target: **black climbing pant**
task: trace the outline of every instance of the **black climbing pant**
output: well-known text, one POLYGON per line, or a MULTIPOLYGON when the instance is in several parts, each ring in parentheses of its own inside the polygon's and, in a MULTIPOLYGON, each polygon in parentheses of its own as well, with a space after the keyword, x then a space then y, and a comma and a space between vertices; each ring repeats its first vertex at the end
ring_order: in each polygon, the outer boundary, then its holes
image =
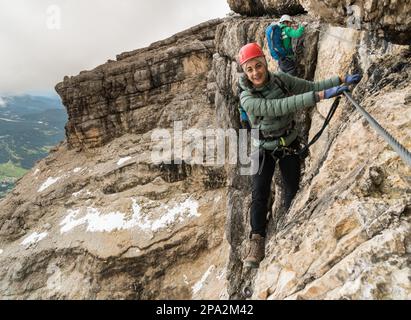
POLYGON ((293 76, 297 76, 297 69, 296 62, 294 59, 287 57, 285 58, 280 58, 278 62, 280 70, 285 73, 289 74, 293 76))
MULTIPOLYGON (((284 189, 284 204, 287 210, 288 209, 299 188, 301 164, 300 163, 300 157, 295 154, 282 156, 284 154, 276 152, 273 157, 270 151, 260 150, 259 159, 260 168, 259 172, 252 177, 252 201, 250 213, 251 215, 251 234, 259 234, 264 237, 266 236, 267 215, 269 202, 270 201, 271 185, 276 163, 276 158, 279 157, 279 166, 282 178, 284 189)), ((298 144, 295 141, 292 145, 298 144)))

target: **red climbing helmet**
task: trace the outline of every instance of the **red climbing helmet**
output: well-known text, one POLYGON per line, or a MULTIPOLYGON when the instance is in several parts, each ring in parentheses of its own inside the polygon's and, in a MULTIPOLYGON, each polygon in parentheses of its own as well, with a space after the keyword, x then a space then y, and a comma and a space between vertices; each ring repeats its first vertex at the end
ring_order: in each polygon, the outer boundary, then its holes
POLYGON ((239 52, 239 59, 240 65, 242 65, 248 61, 255 58, 264 56, 264 54, 260 46, 256 43, 249 43, 242 47, 239 52))

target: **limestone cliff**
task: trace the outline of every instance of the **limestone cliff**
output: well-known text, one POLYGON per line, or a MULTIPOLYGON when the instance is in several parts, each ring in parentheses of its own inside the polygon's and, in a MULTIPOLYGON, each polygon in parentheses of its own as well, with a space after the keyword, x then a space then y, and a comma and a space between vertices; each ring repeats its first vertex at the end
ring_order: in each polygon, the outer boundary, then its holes
MULTIPOLYGON (((66 127, 67 140, 58 146, 18 183, 14 191, 0 203, 0 297, 4 299, 33 298, 90 299, 151 299, 168 298, 191 299, 219 298, 242 299, 249 296, 254 299, 411 299, 410 262, 411 171, 344 98, 329 127, 306 159, 300 191, 288 213, 281 210, 281 186, 277 173, 273 189, 274 203, 267 240, 267 256, 258 271, 243 269, 241 260, 245 253, 249 229, 250 177, 239 175, 237 165, 212 166, 184 161, 169 164, 152 162, 151 156, 154 144, 151 134, 160 128, 176 132, 175 121, 180 121, 184 129, 238 128, 236 83, 241 72, 236 61, 236 54, 243 44, 254 40, 264 45, 264 30, 272 18, 234 16, 203 24, 145 48, 119 55, 116 60, 69 78, 56 86, 69 115, 69 121, 66 127)), ((410 150, 411 146, 411 54, 409 47, 391 43, 374 32, 324 24, 316 20, 312 12, 295 18, 309 23, 304 46, 299 52, 300 74, 307 79, 322 79, 336 73, 361 72, 365 76, 353 93, 354 97, 385 127, 410 150)), ((327 101, 299 114, 297 118, 302 135, 312 137, 322 124, 331 102, 327 101)), ((274 12, 261 5, 260 15, 274 12)), ((270 60, 270 70, 276 70, 276 64, 270 60)), ((266 1, 285 4, 291 1, 266 1)))
POLYGON ((259 16, 269 14, 279 15, 280 14, 287 14, 292 15, 302 13, 304 12, 304 8, 301 5, 298 0, 228 0, 227 2, 232 10, 243 15, 255 16, 259 16))
POLYGON ((223 289, 224 267, 229 245, 223 241, 226 210, 225 176, 222 168, 187 164, 183 161, 179 164, 153 163, 151 158, 152 132, 158 128, 169 129, 173 135, 174 121, 180 121, 181 127, 202 129, 216 127, 212 94, 208 94, 208 74, 211 68, 216 27, 222 22, 215 19, 152 45, 148 48, 122 54, 114 61, 65 80, 56 87, 67 109, 69 120, 66 128, 67 140, 55 148, 53 152, 20 181, 14 191, 1 203, 0 256, 0 297, 12 299, 17 298, 101 299, 208 298, 215 297, 223 289), (210 267, 210 260, 214 266, 209 275, 220 278, 211 281, 216 291, 202 291, 202 276, 210 267))
MULTIPOLYGON (((250 205, 250 181, 243 177, 238 178, 233 171, 233 180, 228 197, 230 214, 226 232, 232 249, 229 263, 228 292, 231 297, 244 298, 244 288, 251 288, 255 299, 380 299, 388 298, 410 299, 409 263, 410 241, 410 170, 353 109, 351 105, 344 101, 340 105, 336 116, 320 140, 312 149, 306 163, 301 189, 291 209, 286 213, 282 212, 279 200, 281 193, 281 185, 276 185, 276 201, 269 229, 269 254, 258 272, 243 270, 241 260, 244 256, 249 228, 248 209, 250 205)), ((314 79, 321 79, 340 73, 358 71, 364 73, 364 78, 354 92, 354 96, 387 128, 409 148, 411 143, 410 136, 411 115, 409 111, 410 89, 410 52, 408 47, 393 45, 376 37, 371 33, 323 25, 317 45, 315 36, 305 43, 305 68, 316 65, 314 79), (312 51, 313 42, 318 51, 312 51)), ((262 32, 269 21, 251 18, 235 18, 220 25, 221 39, 218 43, 214 69, 220 80, 216 96, 217 106, 226 111, 219 121, 234 124, 237 116, 231 113, 236 94, 234 87, 238 77, 236 65, 232 61, 244 40, 262 42, 262 32)), ((311 113, 310 138, 318 131, 332 102, 322 102, 311 113)), ((305 77, 309 78, 310 72, 305 71, 305 77)))
POLYGON ((411 16, 411 2, 408 0, 379 1, 375 0, 347 0, 343 1, 339 0, 228 0, 231 9, 239 14, 251 16, 269 14, 298 14, 306 11, 311 15, 320 19, 325 22, 340 26, 372 31, 379 32, 381 37, 389 38, 393 42, 404 44, 410 44, 411 16))
MULTIPOLYGON (((152 44, 150 47, 118 55, 116 61, 111 61, 91 71, 82 72, 76 77, 66 77, 64 81, 56 86, 56 90, 60 95, 69 115, 69 120, 66 127, 68 146, 77 148, 82 147, 89 148, 100 146, 125 133, 145 133, 156 127, 166 127, 174 120, 178 113, 172 107, 184 108, 183 104, 189 104, 188 109, 195 110, 198 105, 202 103, 203 96, 200 88, 206 83, 207 74, 211 65, 211 57, 214 50, 214 34, 215 28, 221 21, 215 20, 198 26, 174 36, 169 39, 152 44)), ((186 124, 193 126, 195 119, 189 119, 193 121, 186 124)), ((186 109, 187 114, 191 112, 186 109)))
POLYGON ((410 17, 411 11, 411 2, 408 0, 396 1, 358 0, 350 1, 328 0, 299 0, 305 9, 314 15, 321 18, 327 22, 344 26, 349 26, 358 29, 381 32, 381 37, 389 38, 391 41, 404 44, 410 44, 410 39, 411 21, 410 17))

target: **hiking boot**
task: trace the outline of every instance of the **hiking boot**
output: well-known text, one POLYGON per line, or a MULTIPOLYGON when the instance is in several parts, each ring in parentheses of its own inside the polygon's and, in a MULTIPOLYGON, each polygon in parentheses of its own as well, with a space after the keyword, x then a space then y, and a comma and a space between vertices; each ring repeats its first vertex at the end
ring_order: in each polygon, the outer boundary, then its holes
POLYGON ((264 259, 265 255, 265 238, 258 234, 253 234, 251 239, 250 242, 250 248, 249 253, 247 257, 244 261, 244 267, 249 268, 258 268, 261 261, 264 259))

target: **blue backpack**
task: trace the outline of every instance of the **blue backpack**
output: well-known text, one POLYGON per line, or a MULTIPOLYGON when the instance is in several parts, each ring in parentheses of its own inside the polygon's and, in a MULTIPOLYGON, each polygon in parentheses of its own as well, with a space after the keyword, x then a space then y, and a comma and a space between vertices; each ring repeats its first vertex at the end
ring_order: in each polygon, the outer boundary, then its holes
POLYGON ((277 24, 270 24, 266 29, 266 37, 271 56, 276 60, 279 60, 280 58, 284 58, 287 56, 287 52, 283 46, 282 37, 282 28, 277 24))

